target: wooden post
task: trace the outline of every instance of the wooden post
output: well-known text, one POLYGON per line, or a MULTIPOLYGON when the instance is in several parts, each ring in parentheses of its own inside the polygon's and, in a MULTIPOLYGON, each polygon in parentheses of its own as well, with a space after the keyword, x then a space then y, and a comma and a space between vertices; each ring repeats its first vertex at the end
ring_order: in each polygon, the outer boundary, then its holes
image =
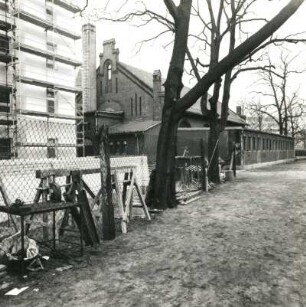
MULTIPOLYGON (((49 239, 48 226, 49 217, 48 213, 43 213, 43 237, 44 241, 47 241, 49 239)), ((43 180, 42 178, 42 200, 45 204, 48 200, 47 198, 48 194, 48 178, 44 178, 43 180)))
POLYGON ((208 192, 208 172, 207 167, 208 169, 208 163, 205 157, 205 150, 204 143, 204 139, 201 139, 201 159, 202 177, 202 189, 206 192, 208 192))
MULTIPOLYGON (((64 228, 68 226, 69 220, 69 212, 71 211, 66 209, 64 213, 64 215, 61 224, 59 228, 59 232, 58 232, 60 236, 64 234, 64 228)), ((65 190, 65 194, 66 196, 70 189, 71 184, 72 185, 71 181, 71 177, 69 174, 66 178, 65 183, 66 181, 65 190)), ((65 196, 65 200, 68 201, 68 198, 67 200, 65 196)))
POLYGON ((235 142, 234 147, 233 151, 234 149, 233 162, 233 174, 235 178, 236 176, 236 152, 237 154, 236 149, 236 143, 235 142))
POLYGON ((106 126, 101 126, 99 133, 99 145, 100 161, 101 183, 101 201, 102 223, 102 230, 103 240, 111 240, 115 238, 115 230, 114 209, 112 201, 112 187, 111 180, 110 161, 108 141, 107 133, 108 133, 106 126))
MULTIPOLYGON (((43 179, 41 179, 40 182, 39 186, 37 190, 33 201, 34 203, 38 203, 40 198, 42 194, 43 179)), ((30 219, 31 220, 27 222, 25 230, 25 234, 27 235, 29 231, 32 221, 34 217, 34 215, 31 215, 30 219)))
POLYGON ((127 233, 127 219, 122 198, 120 191, 120 187, 118 181, 118 179, 116 171, 115 170, 114 177, 115 191, 116 191, 118 199, 118 203, 121 219, 121 225, 122 233, 127 233))

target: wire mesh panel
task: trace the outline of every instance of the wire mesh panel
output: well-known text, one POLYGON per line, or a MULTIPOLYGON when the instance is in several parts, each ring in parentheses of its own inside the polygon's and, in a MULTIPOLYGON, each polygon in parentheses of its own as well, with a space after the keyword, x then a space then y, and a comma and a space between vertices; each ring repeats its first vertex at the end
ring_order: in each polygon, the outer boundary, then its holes
POLYGON ((202 187, 202 156, 176 156, 176 187, 177 191, 192 190, 196 190, 202 187))
MULTIPOLYGON (((38 201, 37 195, 44 191, 38 200, 52 202, 52 192, 54 195, 54 188, 50 185, 55 183, 59 190, 60 200, 64 201, 63 195, 67 188, 67 175, 51 175, 60 169, 66 174, 74 170, 79 170, 85 172, 82 176, 83 182, 92 193, 88 193, 89 202, 94 213, 93 199, 98 193, 101 187, 100 162, 99 155, 86 157, 85 143, 81 142, 80 129, 77 121, 52 118, 45 119, 26 116, 20 116, 14 125, 9 125, 8 130, 0 129, 0 140, 7 140, 0 143, 1 148, 0 171, 0 185, 2 193, 0 197, 0 206, 10 206, 18 201, 26 205, 38 201), (37 176, 38 171, 50 171, 50 176, 42 184, 42 179, 37 176), (90 173, 86 170, 95 170, 90 173)), ((146 156, 117 156, 111 158, 111 165, 112 171, 120 169, 119 182, 123 181, 124 173, 133 168, 139 185, 144 194, 149 181, 148 161, 146 156)), ((38 240, 42 239, 45 228, 51 238, 53 218, 52 214, 46 214, 28 217, 26 223, 31 224, 29 235, 38 240)), ((57 235, 65 215, 64 211, 55 212, 56 235, 57 235)), ((7 214, 0 214, 0 225, 5 226, 9 225, 13 226, 7 214)), ((94 153, 98 154, 97 136, 95 131, 90 131, 95 148, 94 153)), ((0 239, 2 233, 6 235, 9 233, 0 230, 0 239)), ((14 232, 20 228, 18 221, 14 232)))
MULTIPOLYGON (((50 201, 52 189, 49 183, 56 183, 59 188, 61 196, 64 192, 66 187, 66 177, 49 178, 42 188, 41 178, 36 178, 36 171, 43 170, 65 169, 67 170, 93 168, 99 168, 99 159, 93 158, 88 160, 84 157, 77 157, 78 150, 83 144, 78 141, 78 123, 74 120, 69 120, 54 118, 43 118, 39 117, 18 115, 0 129, 0 164, 0 187, 1 191, 0 200, 0 206, 11 206, 17 203, 24 205, 39 201, 50 201), (45 197, 41 196, 39 200, 37 196, 41 189, 44 189, 45 197)), ((49 228, 52 221, 52 216, 49 213, 45 219, 42 215, 37 215, 31 218, 31 230, 38 230, 35 235, 39 234, 42 226, 49 228)), ((6 227, 6 220, 10 221, 9 217, 5 214, 0 214, 0 223, 6 227)), ((56 212, 56 224, 60 222, 63 216, 64 212, 56 212)), ((21 228, 17 222, 15 231, 21 228)))

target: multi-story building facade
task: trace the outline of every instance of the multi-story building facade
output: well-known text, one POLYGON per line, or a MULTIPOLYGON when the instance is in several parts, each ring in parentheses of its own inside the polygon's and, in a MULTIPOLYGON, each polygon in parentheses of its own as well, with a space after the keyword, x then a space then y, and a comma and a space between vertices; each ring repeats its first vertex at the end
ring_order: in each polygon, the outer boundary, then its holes
POLYGON ((77 105, 76 100, 77 94, 81 92, 81 88, 76 86, 76 77, 82 64, 80 48, 76 48, 81 38, 81 31, 78 12, 80 8, 71 1, 65 0, 0 0, 0 142, 0 159, 21 158, 54 158, 69 154, 75 156, 77 147, 83 147, 83 116, 82 101, 77 105))

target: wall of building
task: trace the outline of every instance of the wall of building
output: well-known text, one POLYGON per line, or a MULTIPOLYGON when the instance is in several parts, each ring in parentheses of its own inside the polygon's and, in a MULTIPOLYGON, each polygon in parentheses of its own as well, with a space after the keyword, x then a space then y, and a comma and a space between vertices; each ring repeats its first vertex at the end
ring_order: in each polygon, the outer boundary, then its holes
MULTIPOLYGON (((97 86, 98 106, 99 110, 106 109, 108 108, 107 102, 114 101, 118 103, 124 112, 124 117, 126 120, 141 119, 153 119, 153 95, 152 90, 140 82, 119 63, 119 50, 115 48, 115 40, 111 40, 104 43, 103 48, 103 53, 100 57, 100 70, 98 76, 97 86), (108 82, 107 64, 111 64, 112 70, 111 87, 108 82)), ((152 75, 152 87, 153 85, 153 73, 152 75)))
POLYGON ((156 125, 144 133, 144 152, 148 157, 148 161, 150 164, 155 162, 156 160, 156 156, 158 137, 160 129, 160 125, 156 125))
POLYGON ((99 103, 99 109, 108 109, 108 101, 116 101, 120 104, 121 108, 124 112, 126 120, 141 119, 152 119, 153 117, 152 96, 146 91, 141 87, 136 86, 124 73, 118 70, 118 72, 113 74, 112 83, 112 92, 101 95, 101 85, 105 84, 104 76, 99 76, 98 90, 100 91, 98 95, 99 103))
POLYGON ((202 117, 196 115, 190 114, 183 116, 179 122, 179 127, 185 128, 192 127, 203 127, 205 126, 205 122, 202 117))
POLYGON ((259 131, 245 130, 243 134, 242 144, 244 164, 247 165, 270 162, 273 161, 291 159, 295 158, 294 147, 294 138, 279 135, 261 132, 259 131))
MULTIPOLYGON (((177 155, 183 155, 187 151, 189 155, 194 156, 201 155, 201 142, 203 142, 204 157, 208 157, 208 148, 209 128, 199 128, 179 128, 178 132, 177 155)), ((238 143, 240 138, 239 136, 241 129, 228 129, 220 134, 219 143, 219 151, 221 159, 225 160, 225 161, 229 159, 234 142, 238 143)))

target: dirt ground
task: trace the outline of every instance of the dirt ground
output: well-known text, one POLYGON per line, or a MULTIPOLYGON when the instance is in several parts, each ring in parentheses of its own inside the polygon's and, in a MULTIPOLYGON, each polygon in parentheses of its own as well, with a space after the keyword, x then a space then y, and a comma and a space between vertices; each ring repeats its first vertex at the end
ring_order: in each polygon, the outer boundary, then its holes
POLYGON ((82 262, 75 259, 71 269, 60 272, 51 267, 46 271, 30 275, 25 281, 16 286, 29 285, 29 289, 16 297, 8 297, 1 294, 0 306, 103 306, 107 307, 154 306, 172 307, 177 306, 234 307, 247 306, 274 307, 278 306, 289 307, 306 306, 306 161, 300 161, 293 164, 283 165, 259 170, 239 172, 237 180, 219 186, 193 203, 169 210, 158 216, 150 223, 146 221, 132 222, 129 233, 125 235, 119 234, 114 241, 104 242, 97 248, 88 248, 82 262))

